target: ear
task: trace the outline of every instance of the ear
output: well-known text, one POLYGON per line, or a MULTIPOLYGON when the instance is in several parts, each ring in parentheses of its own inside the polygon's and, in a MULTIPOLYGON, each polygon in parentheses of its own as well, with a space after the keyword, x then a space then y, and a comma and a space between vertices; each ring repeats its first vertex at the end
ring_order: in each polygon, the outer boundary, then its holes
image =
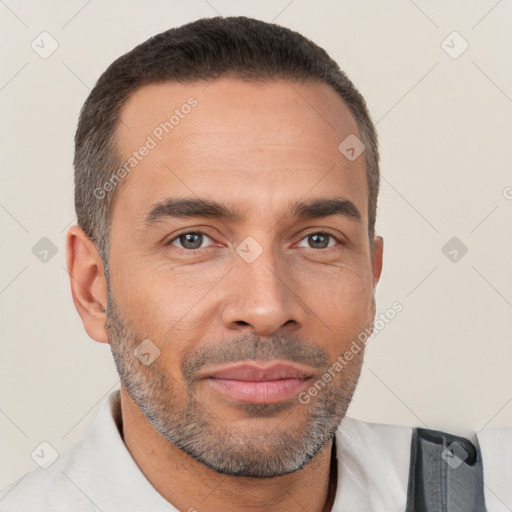
POLYGON ((79 226, 75 225, 68 230, 66 240, 66 247, 67 267, 70 278, 71 290, 74 304, 82 320, 85 330, 92 339, 102 343, 108 343, 108 335, 105 328, 107 301, 107 285, 104 273, 103 263, 95 244, 89 238, 79 226))
POLYGON ((372 265, 374 288, 376 287, 380 279, 381 274, 382 270, 383 260, 383 246, 384 242, 382 236, 375 236, 372 243, 373 247, 372 265))

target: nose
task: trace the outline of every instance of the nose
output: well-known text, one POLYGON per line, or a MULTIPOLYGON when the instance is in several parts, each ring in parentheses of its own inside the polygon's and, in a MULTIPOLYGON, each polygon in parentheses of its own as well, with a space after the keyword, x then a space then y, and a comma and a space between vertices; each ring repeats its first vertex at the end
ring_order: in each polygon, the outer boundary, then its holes
POLYGON ((222 313, 222 320, 225 327, 232 330, 245 331, 250 331, 261 336, 269 336, 284 328, 288 333, 298 329, 303 325, 305 314, 304 304, 298 295, 293 277, 283 261, 279 261, 270 250, 265 250, 256 260, 249 263, 238 257, 234 268, 229 274, 229 283, 222 313))

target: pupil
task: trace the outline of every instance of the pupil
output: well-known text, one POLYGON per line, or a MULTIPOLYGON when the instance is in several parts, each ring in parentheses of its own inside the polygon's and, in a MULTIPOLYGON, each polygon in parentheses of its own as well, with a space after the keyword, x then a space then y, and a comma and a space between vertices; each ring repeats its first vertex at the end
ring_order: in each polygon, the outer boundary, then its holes
POLYGON ((316 248, 320 245, 322 249, 323 248, 327 247, 328 243, 328 236, 324 234, 318 233, 316 234, 310 235, 310 240, 314 240, 312 245, 316 248))
POLYGON ((189 234, 182 235, 181 238, 180 243, 181 241, 183 247, 190 249, 195 249, 200 248, 202 240, 202 235, 199 233, 187 233, 189 234), (194 241, 193 239, 195 236, 196 240, 194 241))

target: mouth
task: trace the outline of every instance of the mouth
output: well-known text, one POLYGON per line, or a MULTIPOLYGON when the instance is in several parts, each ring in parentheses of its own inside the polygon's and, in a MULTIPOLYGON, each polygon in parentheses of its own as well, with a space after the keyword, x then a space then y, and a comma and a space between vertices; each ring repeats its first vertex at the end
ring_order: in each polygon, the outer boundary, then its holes
POLYGON ((287 363, 261 362, 260 364, 252 363, 233 364, 205 372, 202 377, 212 389, 240 402, 263 403, 275 403, 289 399, 301 392, 306 387, 313 376, 313 372, 308 368, 287 363))

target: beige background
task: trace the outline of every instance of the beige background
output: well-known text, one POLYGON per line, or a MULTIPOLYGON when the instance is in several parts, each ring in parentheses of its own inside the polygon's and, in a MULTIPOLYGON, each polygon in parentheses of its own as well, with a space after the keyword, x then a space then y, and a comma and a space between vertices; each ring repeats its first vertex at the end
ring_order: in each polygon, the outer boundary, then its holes
MULTIPOLYGON (((111 61, 151 35, 200 17, 241 14, 276 22, 301 32, 328 50, 364 94, 379 132, 382 157, 382 185, 377 229, 385 239, 384 270, 378 292, 378 312, 384 312, 395 300, 403 303, 403 311, 372 340, 368 348, 365 369, 349 414, 363 420, 425 426, 466 434, 494 425, 512 425, 511 329, 512 303, 512 142, 511 4, 506 1, 373 1, 263 0, 240 2, 224 0, 164 1, 0 1, 0 33, 2 37, 2 65, 0 69, 0 149, 1 159, 0 218, 2 238, 0 281, 1 347, 0 376, 0 488, 36 466, 29 454, 44 440, 61 452, 82 437, 106 394, 119 383, 108 347, 88 339, 73 305, 65 265, 65 229, 74 222, 72 158, 74 133, 79 109, 97 78, 111 61), (46 30, 58 43, 58 50, 44 60, 30 46, 46 30), (470 46, 457 58, 450 57, 441 44, 455 30, 470 46), (31 251, 41 237, 49 237, 58 251, 44 264, 31 251), (469 249, 454 263, 441 250, 454 235, 469 249)), ((444 44, 452 55, 463 48, 460 36, 450 36, 444 44)))

